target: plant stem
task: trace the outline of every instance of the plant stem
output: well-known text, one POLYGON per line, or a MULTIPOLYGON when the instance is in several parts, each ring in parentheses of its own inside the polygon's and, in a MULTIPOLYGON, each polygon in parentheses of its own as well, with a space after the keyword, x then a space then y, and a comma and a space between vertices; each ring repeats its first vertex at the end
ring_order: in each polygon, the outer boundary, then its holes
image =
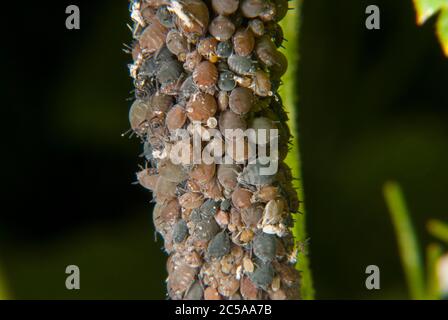
POLYGON ((442 249, 440 245, 432 243, 427 248, 427 269, 428 273, 427 280, 427 298, 431 300, 435 300, 440 299, 440 294, 439 281, 437 271, 437 264, 442 255, 442 249))
MULTIPOLYGON (((293 185, 297 191, 301 204, 300 214, 295 217, 295 223, 293 229, 293 233, 298 243, 305 244, 307 240, 306 227, 306 215, 302 180, 300 150, 299 143, 299 133, 297 123, 297 116, 298 96, 296 91, 297 85, 297 73, 299 57, 298 34, 300 27, 300 17, 302 0, 294 0, 289 2, 292 9, 280 24, 284 31, 284 37, 289 41, 285 43, 286 50, 284 52, 289 62, 288 72, 283 76, 284 84, 280 93, 286 110, 289 116, 289 120, 288 124, 293 135, 291 149, 285 161, 290 167, 295 178, 293 185)), ((314 299, 314 292, 312 276, 309 264, 308 256, 302 252, 299 256, 297 268, 302 274, 302 281, 301 294, 303 299, 309 300, 314 299)))
POLYGON ((404 269, 408 287, 410 291, 410 295, 412 299, 424 299, 425 297, 424 276, 422 260, 415 231, 412 225, 401 188, 396 182, 387 182, 383 188, 384 195, 391 217, 395 230, 402 263, 404 269))
POLYGON ((440 221, 436 220, 430 220, 428 223, 427 228, 430 234, 434 237, 448 244, 448 225, 440 221))

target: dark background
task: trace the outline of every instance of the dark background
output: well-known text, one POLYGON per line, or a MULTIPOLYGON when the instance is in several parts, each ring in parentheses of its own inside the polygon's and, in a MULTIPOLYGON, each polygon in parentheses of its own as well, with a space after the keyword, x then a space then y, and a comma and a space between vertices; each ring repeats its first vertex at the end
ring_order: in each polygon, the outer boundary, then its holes
MULTIPOLYGON (((140 147, 137 140, 120 137, 128 128, 127 118, 132 86, 126 66, 130 59, 121 48, 132 39, 126 25, 129 21, 126 1, 79 1, 5 3, 2 12, 1 86, 3 131, 2 144, 0 234, 0 267, 11 298, 124 298, 143 299, 164 298, 165 260, 160 241, 155 242, 151 216, 150 195, 133 183, 139 160, 140 147), (81 8, 81 31, 65 30, 65 7, 74 3, 81 8), (81 268, 81 291, 65 290, 65 266, 75 264, 81 268)), ((304 2, 300 44, 299 87, 299 123, 312 269, 318 298, 408 298, 391 223, 381 193, 383 182, 394 178, 403 186, 419 237, 425 245, 431 240, 424 229, 428 218, 447 219, 446 195, 448 188, 448 123, 447 102, 448 59, 444 58, 434 32, 434 17, 422 27, 417 27, 411 0, 391 1, 313 0, 304 2), (381 8, 381 31, 367 31, 364 25, 365 7, 374 3, 381 8), (381 267, 381 291, 367 291, 364 286, 366 265, 375 264, 381 267)))

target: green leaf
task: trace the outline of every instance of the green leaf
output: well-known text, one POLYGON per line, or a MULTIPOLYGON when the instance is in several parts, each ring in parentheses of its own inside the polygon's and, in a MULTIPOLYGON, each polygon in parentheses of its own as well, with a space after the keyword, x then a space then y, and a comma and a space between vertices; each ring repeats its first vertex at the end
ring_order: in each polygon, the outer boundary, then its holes
POLYGON ((388 182, 384 185, 383 192, 388 207, 395 230, 401 259, 410 293, 412 299, 422 300, 426 298, 425 290, 423 265, 420 251, 418 245, 416 234, 412 225, 401 188, 396 182, 388 182))
POLYGON ((448 1, 446 0, 414 0, 414 5, 416 9, 417 13, 417 20, 418 24, 422 24, 428 19, 432 16, 438 11, 443 8, 447 8, 448 6, 448 1))
POLYGON ((446 242, 448 245, 448 224, 446 224, 440 221, 436 220, 430 220, 428 223, 427 228, 429 232, 433 237, 437 238, 442 241, 446 242))
POLYGON ((442 249, 440 245, 434 244, 430 244, 427 248, 427 271, 428 275, 427 276, 427 298, 431 300, 435 300, 440 299, 441 292, 440 292, 438 275, 437 270, 437 264, 439 260, 442 256, 442 249))
POLYGON ((438 18, 437 24, 436 26, 437 34, 445 55, 446 56, 448 57, 448 9, 443 9, 440 14, 438 18))

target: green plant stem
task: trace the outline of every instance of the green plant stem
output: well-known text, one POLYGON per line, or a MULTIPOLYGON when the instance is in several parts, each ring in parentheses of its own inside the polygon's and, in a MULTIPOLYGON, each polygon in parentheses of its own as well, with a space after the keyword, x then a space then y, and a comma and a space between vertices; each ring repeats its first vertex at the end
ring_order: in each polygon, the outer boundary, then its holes
MULTIPOLYGON (((298 43, 298 33, 300 25, 299 21, 301 9, 301 0, 289 1, 289 6, 295 9, 289 11, 285 18, 280 23, 284 32, 284 37, 288 40, 285 44, 286 50, 283 50, 288 60, 289 64, 288 71, 283 77, 284 84, 281 88, 280 92, 284 105, 289 116, 289 120, 288 124, 294 136, 292 142, 291 149, 286 160, 286 162, 290 167, 295 178, 293 184, 297 191, 301 203, 300 212, 295 219, 293 230, 294 235, 299 244, 305 244, 307 239, 305 227, 306 225, 306 218, 303 187, 302 183, 301 164, 297 122, 297 114, 298 98, 296 90, 297 86, 296 78, 299 58, 298 43)), ((297 269, 301 272, 302 278, 301 294, 303 299, 309 300, 314 299, 314 291, 311 271, 309 265, 309 258, 303 251, 299 256, 297 265, 297 269)))
POLYGON ((412 299, 425 299, 424 274, 422 260, 415 232, 411 222, 407 207, 400 186, 395 182, 387 182, 384 186, 383 190, 385 199, 388 207, 395 230, 397 238, 400 255, 410 293, 412 299))

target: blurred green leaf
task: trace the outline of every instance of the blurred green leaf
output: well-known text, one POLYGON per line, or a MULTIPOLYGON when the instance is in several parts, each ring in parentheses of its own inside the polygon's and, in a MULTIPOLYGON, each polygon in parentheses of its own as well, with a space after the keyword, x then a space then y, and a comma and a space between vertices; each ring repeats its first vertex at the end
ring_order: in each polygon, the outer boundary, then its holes
POLYGON ((417 13, 417 23, 421 25, 425 23, 428 19, 440 11, 436 27, 436 31, 440 42, 444 52, 448 58, 448 0, 414 0, 414 5, 416 9, 417 13))
POLYGON ((428 272, 427 279, 427 298, 432 300, 436 300, 440 298, 440 294, 439 281, 437 271, 437 264, 442 255, 442 249, 440 245, 434 244, 430 244, 427 248, 427 274, 428 272))
POLYGON ((5 279, 2 273, 1 268, 0 271, 0 300, 5 300, 9 299, 9 294, 7 292, 6 284, 4 279, 5 279))
POLYGON ((415 231, 410 220, 410 216, 408 212, 402 191, 399 185, 395 182, 388 182, 384 185, 383 192, 392 220, 395 230, 399 248, 399 250, 410 294, 412 299, 424 299, 425 297, 424 274, 421 256, 415 231))
POLYGON ((427 228, 429 232, 433 237, 437 238, 442 241, 446 242, 448 245, 448 224, 446 224, 440 221, 436 220, 430 220, 428 223, 427 228))

